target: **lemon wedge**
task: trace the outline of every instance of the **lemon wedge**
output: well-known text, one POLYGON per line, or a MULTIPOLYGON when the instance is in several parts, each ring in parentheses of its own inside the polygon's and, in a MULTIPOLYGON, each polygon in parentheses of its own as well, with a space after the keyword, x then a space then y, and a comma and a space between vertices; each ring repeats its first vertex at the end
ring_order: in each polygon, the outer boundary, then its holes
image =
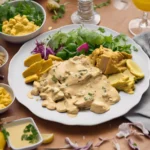
POLYGON ((43 142, 41 143, 46 144, 47 144, 52 142, 54 138, 54 134, 42 134, 43 142))
POLYGON ((144 74, 141 69, 133 60, 129 59, 126 61, 126 64, 131 73, 137 77, 137 79, 140 79, 144 77, 144 74))
POLYGON ((0 150, 4 150, 6 143, 6 141, 2 132, 0 132, 0 150))

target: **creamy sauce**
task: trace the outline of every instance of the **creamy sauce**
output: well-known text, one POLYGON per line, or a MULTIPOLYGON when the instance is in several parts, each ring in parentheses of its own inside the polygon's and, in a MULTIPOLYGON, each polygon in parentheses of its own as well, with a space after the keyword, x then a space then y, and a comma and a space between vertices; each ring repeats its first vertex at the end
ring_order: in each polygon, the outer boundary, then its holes
POLYGON ((78 114, 73 114, 67 113, 68 116, 72 118, 76 117, 77 115, 78 114))
POLYGON ((15 125, 15 124, 8 127, 6 127, 6 130, 9 132, 10 136, 8 137, 11 144, 14 148, 21 148, 32 145, 34 144, 30 143, 28 142, 30 141, 23 140, 22 142, 21 138, 23 134, 23 131, 27 125, 31 124, 31 122, 24 122, 26 123, 22 123, 15 125))
POLYGON ((34 90, 36 87, 39 91, 39 95, 43 101, 42 106, 52 110, 56 109, 59 112, 66 112, 70 114, 76 115, 79 111, 80 110, 90 109, 92 111, 96 113, 103 113, 109 110, 110 109, 110 105, 114 104, 120 100, 119 94, 118 93, 116 89, 111 86, 107 79, 98 68, 94 67, 90 62, 89 58, 83 55, 79 56, 77 56, 66 61, 62 62, 58 62, 52 66, 50 71, 42 76, 39 81, 40 87, 38 87, 34 86, 34 90))
POLYGON ((32 96, 31 92, 32 91, 28 92, 27 96, 29 99, 33 99, 33 94, 32 96))

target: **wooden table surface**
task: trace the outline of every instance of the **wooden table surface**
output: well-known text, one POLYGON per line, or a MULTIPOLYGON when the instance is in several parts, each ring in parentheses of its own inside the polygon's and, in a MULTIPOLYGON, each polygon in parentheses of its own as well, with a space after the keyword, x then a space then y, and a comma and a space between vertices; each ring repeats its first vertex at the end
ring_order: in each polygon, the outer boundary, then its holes
MULTIPOLYGON (((22 105, 16 100, 12 107, 5 113, 1 115, 0 114, 0 118, 14 115, 18 118, 28 117, 32 117, 35 121, 41 133, 54 133, 55 137, 54 141, 51 144, 42 146, 40 147, 60 147, 64 146, 65 142, 65 140, 64 142, 65 137, 70 137, 72 140, 77 142, 82 145, 89 141, 89 140, 94 142, 94 143, 98 141, 98 137, 100 136, 105 138, 106 137, 111 138, 109 137, 114 137, 118 130, 118 126, 122 123, 125 122, 129 122, 123 117, 121 117, 105 123, 98 125, 89 127, 79 126, 68 126, 61 124, 53 122, 43 120, 37 117, 30 112, 27 108, 22 105)), ((112 4, 106 7, 97 10, 97 11, 101 16, 101 20, 100 25, 105 26, 117 31, 125 34, 131 37, 132 37, 128 30, 128 24, 130 20, 137 17, 141 17, 142 13, 132 5, 134 4, 130 3, 129 9, 125 10, 121 10, 121 11, 114 8, 112 4)), ((71 2, 67 5, 65 17, 59 20, 55 23, 52 21, 50 12, 46 9, 46 4, 47 0, 37 0, 45 9, 47 14, 47 18, 46 22, 44 26, 43 32, 48 31, 48 27, 50 26, 54 29, 62 26, 67 25, 72 23, 70 18, 72 13, 77 9, 77 0, 61 0, 62 3, 68 1, 66 2, 71 2)), ((13 44, 5 41, 0 38, 0 45, 1 45, 6 48, 9 54, 9 61, 12 60, 11 59, 16 53, 19 49, 21 45, 22 44, 13 44)), ((147 139, 143 137, 130 137, 140 146, 141 150, 149 150, 150 144, 150 140, 147 139)), ((127 141, 123 139, 118 139, 118 141, 121 147, 121 150, 131 150, 128 146, 127 141)), ((112 142, 106 142, 108 143, 102 145, 99 149, 100 150, 114 150, 114 148, 112 142)), ((4 74, 5 76, 5 80, 1 81, 0 82, 7 83, 7 78, 8 68, 9 62, 7 64, 3 70, 0 70, 0 74, 4 74)), ((98 3, 102 1, 96 0, 94 0, 94 3, 98 3)), ((16 66, 17 68, 17 63, 16 66)))

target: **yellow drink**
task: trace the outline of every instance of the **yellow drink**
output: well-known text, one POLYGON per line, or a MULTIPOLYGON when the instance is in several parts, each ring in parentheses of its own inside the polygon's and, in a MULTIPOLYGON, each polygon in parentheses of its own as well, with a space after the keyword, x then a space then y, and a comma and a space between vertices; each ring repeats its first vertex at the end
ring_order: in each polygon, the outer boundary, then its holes
POLYGON ((146 11, 150 11, 150 0, 132 0, 136 7, 140 9, 141 10, 146 11))

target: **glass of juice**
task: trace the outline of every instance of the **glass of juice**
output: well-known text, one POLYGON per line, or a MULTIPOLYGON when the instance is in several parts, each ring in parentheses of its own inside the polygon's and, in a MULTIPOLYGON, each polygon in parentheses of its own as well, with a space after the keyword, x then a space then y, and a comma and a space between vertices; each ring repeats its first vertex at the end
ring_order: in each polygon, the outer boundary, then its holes
POLYGON ((134 19, 129 22, 129 30, 131 33, 131 34, 135 35, 139 34, 143 32, 150 31, 150 20, 148 18, 148 13, 150 10, 150 0, 132 0, 135 6, 139 9, 143 11, 143 16, 140 20, 140 18, 134 19))

